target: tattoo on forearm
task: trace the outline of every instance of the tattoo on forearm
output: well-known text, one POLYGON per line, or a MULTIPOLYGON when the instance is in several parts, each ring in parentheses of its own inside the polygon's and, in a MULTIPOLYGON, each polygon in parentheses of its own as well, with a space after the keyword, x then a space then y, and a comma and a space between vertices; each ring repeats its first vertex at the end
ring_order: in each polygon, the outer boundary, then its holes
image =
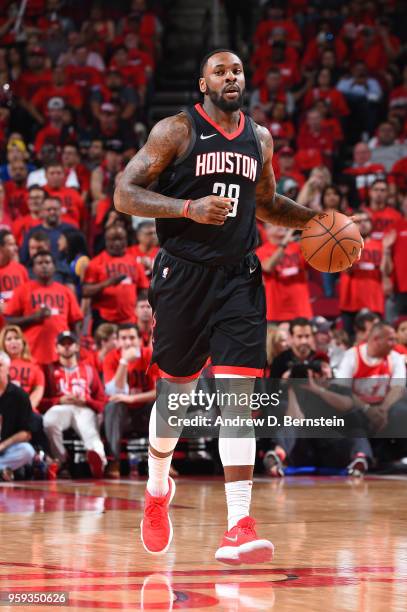
POLYGON ((274 224, 296 229, 303 229, 308 221, 314 217, 317 213, 299 204, 287 197, 276 193, 274 197, 269 202, 258 207, 258 216, 262 221, 270 222, 274 224))

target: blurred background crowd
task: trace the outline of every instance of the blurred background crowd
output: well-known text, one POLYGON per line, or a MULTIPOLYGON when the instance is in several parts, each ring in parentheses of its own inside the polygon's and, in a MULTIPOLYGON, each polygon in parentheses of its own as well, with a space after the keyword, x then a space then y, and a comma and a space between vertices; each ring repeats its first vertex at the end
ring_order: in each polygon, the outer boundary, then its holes
MULTIPOLYGON (((0 468, 3 479, 10 479, 17 468, 34 460, 35 474, 62 475, 73 463, 65 438, 72 428, 83 443, 92 475, 119 478, 124 436, 131 432, 133 441, 146 435, 149 411, 154 400, 157 372, 148 366, 151 353, 152 315, 147 296, 154 259, 158 251, 154 220, 128 217, 114 210, 112 194, 125 164, 140 149, 155 121, 199 100, 195 85, 200 57, 212 46, 226 46, 238 51, 244 62, 247 81, 246 111, 273 135, 277 191, 315 210, 337 210, 346 214, 358 214, 365 245, 360 261, 341 274, 322 274, 309 267, 301 255, 298 232, 259 223, 259 256, 263 269, 269 327, 267 376, 290 378, 297 365, 305 367, 297 377, 309 378, 309 392, 323 397, 328 378, 383 378, 388 382, 377 392, 332 390, 328 409, 362 417, 360 441, 349 445, 340 464, 354 471, 365 471, 379 462, 407 455, 401 441, 393 445, 393 453, 368 442, 371 432, 387 431, 389 439, 395 422, 404 415, 405 360, 407 353, 407 54, 406 28, 407 6, 396 0, 303 0, 271 1, 119 0, 115 2, 83 0, 0 0, 0 389, 4 406, 8 376, 30 396, 33 412, 9 430, 3 426, 0 447, 0 468), (28 429, 32 435, 4 441, 28 429)), ((294 461, 296 438, 282 435, 263 444, 258 464, 270 474, 282 476, 286 465, 310 461, 307 457, 294 461)), ((295 391, 288 390, 285 407, 292 415, 305 413, 295 391)), ((334 444, 334 460, 324 448, 312 462, 325 466, 338 464, 339 450, 334 444)), ((213 452, 203 442, 194 455, 207 458, 213 452)))

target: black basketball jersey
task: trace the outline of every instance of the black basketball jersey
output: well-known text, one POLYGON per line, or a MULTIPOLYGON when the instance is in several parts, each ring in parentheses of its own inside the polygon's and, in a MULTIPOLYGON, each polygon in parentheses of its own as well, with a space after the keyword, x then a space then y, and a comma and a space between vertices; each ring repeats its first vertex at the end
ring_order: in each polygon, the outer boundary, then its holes
POLYGON ((186 111, 190 118, 192 128, 190 144, 187 151, 162 173, 159 179, 158 191, 162 194, 170 197, 193 200, 213 194, 225 197, 233 198, 233 210, 229 214, 223 226, 200 224, 188 219, 156 219, 157 231, 160 244, 171 254, 191 261, 219 265, 238 261, 257 246, 257 232, 255 212, 255 188, 261 174, 263 161, 261 147, 253 122, 250 117, 241 112, 239 125, 236 131, 228 134, 207 115, 200 103, 186 111))

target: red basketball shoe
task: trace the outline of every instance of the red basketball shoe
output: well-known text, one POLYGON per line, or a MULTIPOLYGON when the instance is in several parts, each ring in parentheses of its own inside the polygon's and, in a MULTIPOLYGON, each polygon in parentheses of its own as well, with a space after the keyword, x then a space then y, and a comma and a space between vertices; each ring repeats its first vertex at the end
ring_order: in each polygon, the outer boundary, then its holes
POLYGON ((172 540, 173 534, 172 524, 168 513, 170 504, 174 496, 176 487, 173 479, 169 476, 169 490, 165 496, 157 497, 152 496, 146 488, 145 499, 144 516, 140 526, 141 528, 141 537, 143 545, 146 551, 152 554, 164 554, 168 549, 172 540))
POLYGON ((232 565, 263 563, 271 561, 274 553, 274 546, 270 541, 258 538, 255 529, 255 520, 248 516, 239 520, 237 524, 231 530, 226 531, 222 539, 221 544, 215 554, 215 559, 221 562, 232 565))

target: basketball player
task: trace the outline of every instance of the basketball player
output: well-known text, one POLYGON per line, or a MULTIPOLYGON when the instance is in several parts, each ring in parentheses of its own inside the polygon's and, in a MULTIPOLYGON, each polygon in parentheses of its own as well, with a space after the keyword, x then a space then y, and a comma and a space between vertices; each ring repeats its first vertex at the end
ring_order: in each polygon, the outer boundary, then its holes
MULTIPOLYGON (((210 355, 215 377, 228 377, 234 393, 251 393, 256 375, 261 377, 266 360, 266 311, 261 266, 254 250, 257 244, 256 217, 265 222, 301 229, 316 213, 275 192, 275 180, 271 163, 273 144, 269 131, 257 125, 241 111, 245 81, 242 62, 233 52, 222 49, 208 54, 202 62, 199 85, 204 101, 177 115, 164 119, 155 125, 145 145, 128 164, 118 185, 114 199, 117 210, 129 214, 157 219, 157 229, 161 250, 155 261, 150 297, 155 316, 153 361, 158 363, 162 377, 189 383, 193 389, 206 361, 210 355), (158 181, 156 192, 147 189, 154 181, 158 181)), ((274 545, 257 537, 254 520, 249 516, 255 449, 255 436, 240 439, 223 437, 221 428, 219 439, 219 450, 224 470, 229 527, 215 556, 217 560, 231 564, 271 561, 274 545)), ((166 552, 172 539, 172 527, 168 512, 175 490, 175 483, 169 476, 171 459, 177 440, 170 437, 158 437, 155 425, 158 411, 154 405, 150 420, 149 474, 141 532, 142 542, 147 551, 155 554, 166 552)), ((232 414, 250 416, 250 406, 230 408, 232 414)))

